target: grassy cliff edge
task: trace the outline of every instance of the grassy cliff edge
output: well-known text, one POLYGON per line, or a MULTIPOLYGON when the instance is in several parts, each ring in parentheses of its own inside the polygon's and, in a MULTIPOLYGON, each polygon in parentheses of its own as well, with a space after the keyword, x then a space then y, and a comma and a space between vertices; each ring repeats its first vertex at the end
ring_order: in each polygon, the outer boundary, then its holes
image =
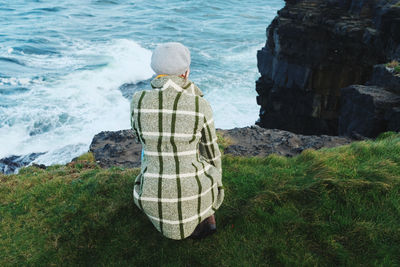
POLYGON ((400 164, 400 133, 384 133, 376 141, 364 141, 329 149, 303 151, 301 155, 291 158, 272 155, 265 158, 223 156, 223 179, 226 195, 225 201, 216 214, 218 233, 201 241, 189 240, 175 241, 164 238, 154 228, 144 215, 134 206, 132 196, 133 182, 139 170, 118 168, 102 169, 98 167, 91 154, 85 154, 76 161, 67 165, 52 166, 45 170, 33 167, 23 168, 18 175, 0 175, 0 265, 69 265, 73 264, 128 265, 134 264, 175 266, 212 265, 232 266, 259 265, 400 265, 400 164))

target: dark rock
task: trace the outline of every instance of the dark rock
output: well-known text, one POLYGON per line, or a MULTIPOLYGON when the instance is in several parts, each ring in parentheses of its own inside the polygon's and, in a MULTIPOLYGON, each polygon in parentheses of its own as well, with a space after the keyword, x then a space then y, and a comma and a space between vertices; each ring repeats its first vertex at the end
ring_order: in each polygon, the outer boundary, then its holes
POLYGON ((375 137, 380 133, 386 131, 400 131, 400 75, 395 74, 393 70, 387 67, 383 64, 375 65, 371 80, 366 83, 367 86, 355 85, 341 89, 342 97, 339 120, 339 135, 348 135, 354 138, 362 135, 370 137, 375 137))
POLYGON ((284 8, 278 11, 278 15, 267 28, 267 41, 264 48, 257 53, 258 67, 261 76, 255 85, 258 93, 257 102, 261 107, 257 124, 266 128, 277 128, 305 134, 323 134, 338 135, 338 121, 340 110, 341 88, 354 84, 365 84, 371 77, 374 65, 383 63, 400 56, 400 8, 394 5, 400 1, 379 0, 287 0, 284 8))
POLYGON ((140 165, 140 161, 141 151, 142 147, 140 143, 137 143, 136 138, 131 130, 123 130, 119 131, 105 131, 98 133, 100 134, 95 135, 90 146, 89 151, 93 153, 96 160, 102 168, 103 167, 108 168, 112 166, 117 166, 130 168, 139 167, 140 165))
MULTIPOLYGON (((284 156, 294 156, 309 148, 318 149, 324 147, 332 147, 350 143, 353 140, 343 137, 336 137, 323 135, 321 136, 313 136, 297 135, 290 132, 274 129, 265 129, 258 126, 251 126, 253 127, 237 128, 226 130, 217 129, 217 132, 230 142, 223 153, 244 156, 266 156, 273 153, 284 156)), ((114 132, 102 132, 96 135, 93 139, 90 149, 94 154, 96 161, 103 167, 107 168, 113 166, 117 166, 131 168, 140 166, 141 145, 136 143, 134 136, 130 130, 122 130, 114 132)))
MULTIPOLYGON (((7 174, 10 174, 17 173, 20 168, 26 166, 27 166, 31 163, 37 158, 41 155, 42 155, 46 153, 32 153, 30 154, 21 156, 17 156, 15 155, 0 159, 0 172, 7 174)), ((42 165, 45 167, 47 166, 42 165)))
MULTIPOLYGON (((217 129, 217 132, 227 139, 230 143, 223 153, 228 154, 246 156, 265 156, 274 153, 285 156, 294 156, 309 148, 318 149, 324 147, 332 147, 350 143, 352 140, 348 138, 327 136, 313 136, 297 135, 290 132, 274 129, 265 129, 258 126, 250 126, 252 127, 237 128, 226 130, 217 129)), ((114 166, 129 168, 140 167, 141 162, 140 157, 142 148, 141 144, 137 142, 131 130, 122 130, 118 131, 105 131, 95 135, 90 146, 89 151, 93 153, 96 161, 101 167, 108 168, 114 166)), ((5 173, 14 173, 17 169, 30 163, 36 158, 43 153, 33 153, 27 156, 13 156, 6 158, 0 160, 0 170, 5 173)), ((46 169, 45 165, 32 164, 36 167, 46 169)))
POLYGON ((342 97, 340 118, 339 121, 339 134, 350 136, 359 135, 369 137, 375 137, 381 133, 390 130, 399 131, 399 116, 400 96, 388 91, 381 87, 374 86, 352 85, 341 90, 342 97))
POLYGON ((379 33, 380 37, 380 43, 382 48, 389 59, 397 58, 398 60, 400 57, 400 5, 400 0, 392 0, 394 1, 387 0, 383 1, 375 0, 379 6, 376 11, 376 14, 374 18, 374 22, 379 33))
POLYGON ((224 149, 224 154, 230 154, 240 156, 266 156, 273 153, 284 156, 294 156, 301 153, 304 149, 319 149, 325 147, 333 147, 348 144, 352 141, 350 138, 343 137, 322 135, 320 136, 313 135, 311 136, 294 134, 290 132, 276 129, 267 129, 256 126, 250 126, 252 127, 237 128, 226 130, 217 130, 224 138, 231 141, 231 144, 224 149))
POLYGON ((366 85, 375 85, 387 88, 385 89, 394 93, 400 94, 400 75, 395 75, 392 69, 387 68, 384 64, 380 64, 374 66, 373 72, 371 80, 366 83, 366 85))
POLYGON ((388 123, 387 126, 387 130, 390 131, 395 131, 400 132, 400 107, 394 107, 386 112, 385 115, 385 121, 386 119, 388 123))
POLYGON ((46 169, 47 167, 47 166, 43 164, 39 164, 33 163, 32 166, 38 168, 42 169, 46 169))
POLYGON ((151 79, 147 79, 149 80, 140 81, 137 83, 126 83, 120 86, 119 89, 123 95, 123 96, 129 100, 131 100, 135 92, 148 89, 148 87, 151 81, 151 79))

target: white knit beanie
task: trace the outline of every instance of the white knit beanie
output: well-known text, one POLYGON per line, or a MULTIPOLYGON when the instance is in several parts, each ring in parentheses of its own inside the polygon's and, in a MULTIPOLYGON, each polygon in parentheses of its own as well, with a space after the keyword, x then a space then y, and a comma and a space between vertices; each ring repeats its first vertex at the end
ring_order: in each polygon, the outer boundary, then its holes
POLYGON ((177 42, 168 42, 170 43, 165 43, 158 46, 156 48, 153 52, 151 60, 151 67, 157 75, 161 74, 174 75, 180 75, 185 73, 189 68, 191 62, 190 53, 189 49, 182 44, 177 42))

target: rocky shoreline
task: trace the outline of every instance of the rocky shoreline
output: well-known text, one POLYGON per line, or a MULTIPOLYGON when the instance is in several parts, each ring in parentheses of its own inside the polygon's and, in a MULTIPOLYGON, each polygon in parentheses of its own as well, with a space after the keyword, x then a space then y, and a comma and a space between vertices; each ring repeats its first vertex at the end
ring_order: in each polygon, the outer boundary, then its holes
MULTIPOLYGON (((355 140, 346 137, 330 136, 325 135, 317 136, 313 136, 299 135, 286 131, 274 129, 265 129, 258 126, 251 126, 249 127, 237 128, 226 130, 217 129, 217 133, 224 139, 225 145, 224 154, 228 154, 236 156, 258 156, 263 157, 272 154, 277 154, 283 156, 294 156, 299 154, 306 149, 318 149, 326 147, 334 147, 347 144, 355 140)), ((140 166, 140 157, 142 146, 138 143, 130 130, 122 130, 120 131, 107 131, 97 134, 93 139, 89 151, 93 153, 97 162, 101 167, 108 168, 112 166, 116 166, 130 168, 140 166)))
MULTIPOLYGON (((256 83, 257 102, 260 107, 259 119, 256 126, 217 131, 224 139, 230 141, 223 153, 244 156, 266 156, 273 153, 284 156, 294 156, 306 149, 317 149, 347 144, 354 140, 376 137, 379 133, 387 131, 400 131, 400 74, 396 73, 384 64, 393 60, 400 61, 400 0, 286 0, 286 4, 267 28, 267 40, 265 46, 257 53, 258 67, 261 76, 256 83)), ((131 168, 140 166, 141 145, 137 143, 129 129, 113 132, 101 132, 94 137, 89 149, 102 167, 119 166, 131 168)), ((33 153, 28 155, 18 156, 14 155, 0 160, 0 171, 4 173, 13 173, 19 168, 31 164, 39 154, 33 153)))
MULTIPOLYGON (((8 174, 12 174, 16 172, 19 168, 26 166, 30 164, 38 157, 45 153, 31 153, 31 154, 20 156, 14 155, 10 156, 0 159, 0 172, 3 173, 8 174)), ((46 166, 44 165, 35 165, 41 168, 46 168, 46 166)))
MULTIPOLYGON (((256 125, 248 127, 236 128, 227 130, 217 129, 217 134, 223 138, 225 148, 223 153, 235 156, 257 156, 262 157, 274 154, 291 157, 299 154, 306 149, 316 149, 333 147, 345 145, 350 143, 355 140, 347 137, 320 135, 301 135, 282 130, 274 129, 266 129, 256 125)), ((97 134, 93 137, 89 150, 94 155, 95 159, 100 166, 104 168, 108 168, 114 166, 128 168, 140 167, 140 158, 142 147, 135 137, 130 129, 115 131, 104 131, 97 134)), ((39 155, 34 153, 25 157, 12 156, 0 160, 0 169, 2 173, 11 174, 20 168, 30 164, 39 155)), ((46 168, 46 166, 33 164, 37 167, 46 168)))

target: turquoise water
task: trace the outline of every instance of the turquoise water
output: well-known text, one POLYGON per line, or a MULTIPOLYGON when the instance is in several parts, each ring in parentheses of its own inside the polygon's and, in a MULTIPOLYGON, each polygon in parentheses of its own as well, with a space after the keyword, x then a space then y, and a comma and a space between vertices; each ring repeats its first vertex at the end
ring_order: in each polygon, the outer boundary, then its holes
POLYGON ((153 75, 150 65, 151 50, 159 43, 177 41, 187 45, 192 53, 191 79, 202 89, 213 108, 216 127, 229 128, 252 125, 258 117, 259 108, 256 104, 255 80, 259 77, 256 66, 256 51, 265 44, 265 29, 285 2, 281 0, 259 1, 176 1, 120 1, 114 0, 80 1, 76 0, 66 1, 22 0, 0 1, 0 158, 12 155, 25 155, 35 152, 46 152, 35 160, 46 165, 68 162, 74 157, 87 151, 93 135, 104 130, 129 129, 129 100, 134 91, 148 88, 148 83, 153 75))

